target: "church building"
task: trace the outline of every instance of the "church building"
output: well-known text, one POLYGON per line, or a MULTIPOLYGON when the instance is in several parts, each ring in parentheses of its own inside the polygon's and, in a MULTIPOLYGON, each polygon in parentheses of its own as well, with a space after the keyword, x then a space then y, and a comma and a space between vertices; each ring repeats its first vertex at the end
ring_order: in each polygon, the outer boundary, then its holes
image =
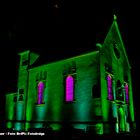
POLYGON ((133 97, 131 75, 131 69, 121 35, 119 29, 116 18, 114 18, 113 22, 102 44, 98 43, 96 45, 96 49, 91 52, 69 58, 48 63, 40 63, 39 59, 39 55, 29 50, 19 53, 20 58, 18 74, 17 91, 16 93, 6 93, 6 127, 18 131, 27 131, 32 128, 43 128, 47 124, 54 130, 59 130, 66 124, 71 126, 76 129, 81 129, 85 131, 93 131, 97 134, 104 134, 115 133, 130 132, 134 130, 134 112, 133 97))

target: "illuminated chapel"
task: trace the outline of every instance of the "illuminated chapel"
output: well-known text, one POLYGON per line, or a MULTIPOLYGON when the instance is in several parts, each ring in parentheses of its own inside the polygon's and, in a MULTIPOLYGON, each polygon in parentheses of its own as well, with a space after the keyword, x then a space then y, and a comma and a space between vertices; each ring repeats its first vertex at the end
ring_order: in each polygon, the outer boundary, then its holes
POLYGON ((96 43, 96 49, 91 52, 65 59, 43 64, 39 62, 39 55, 29 50, 19 53, 20 60, 18 73, 17 92, 15 93, 6 93, 6 127, 18 131, 27 131, 33 128, 43 128, 47 124, 54 130, 60 130, 64 124, 70 125, 76 129, 81 129, 85 131, 94 131, 95 134, 104 134, 115 133, 130 132, 134 130, 134 112, 132 88, 131 73, 131 68, 117 22, 116 18, 114 18, 113 22, 102 44, 96 43))

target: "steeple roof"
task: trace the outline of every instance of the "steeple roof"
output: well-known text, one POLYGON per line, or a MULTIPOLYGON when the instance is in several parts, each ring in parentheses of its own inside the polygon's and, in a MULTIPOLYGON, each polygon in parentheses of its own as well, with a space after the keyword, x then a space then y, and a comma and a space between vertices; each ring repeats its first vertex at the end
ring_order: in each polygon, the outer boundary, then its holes
POLYGON ((115 42, 119 42, 121 47, 123 51, 123 53, 124 55, 129 68, 131 68, 130 63, 129 63, 125 48, 122 38, 119 28, 117 21, 117 17, 115 14, 113 17, 114 19, 112 24, 108 32, 104 41, 103 45, 107 43, 105 42, 113 42, 111 43, 115 42))

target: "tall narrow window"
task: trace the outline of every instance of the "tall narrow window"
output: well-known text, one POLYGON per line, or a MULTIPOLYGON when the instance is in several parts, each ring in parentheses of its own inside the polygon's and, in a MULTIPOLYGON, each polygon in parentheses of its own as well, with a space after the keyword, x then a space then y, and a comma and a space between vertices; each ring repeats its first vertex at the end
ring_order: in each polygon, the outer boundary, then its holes
POLYGON ((125 88, 124 86, 125 90, 126 102, 127 104, 129 101, 129 88, 127 83, 125 83, 125 88))
POLYGON ((119 101, 124 102, 124 88, 120 80, 117 80, 116 94, 116 99, 119 101))
POLYGON ((107 77, 107 84, 108 88, 107 86, 108 90, 108 98, 109 100, 113 100, 112 86, 112 78, 110 74, 108 74, 107 77))
POLYGON ((38 98, 37 102, 38 104, 42 104, 43 102, 43 97, 44 87, 44 83, 43 82, 39 82, 38 87, 38 98))
POLYGON ((65 102, 70 102, 74 100, 74 78, 70 75, 69 74, 66 78, 66 92, 65 90, 66 94, 65 98, 67 98, 65 100, 67 101, 65 102))

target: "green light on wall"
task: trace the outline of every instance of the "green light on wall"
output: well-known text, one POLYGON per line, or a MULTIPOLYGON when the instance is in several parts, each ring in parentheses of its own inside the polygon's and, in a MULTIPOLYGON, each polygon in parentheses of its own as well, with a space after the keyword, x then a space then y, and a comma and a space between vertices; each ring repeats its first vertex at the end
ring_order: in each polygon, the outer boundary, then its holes
POLYGON ((35 104, 35 102, 33 97, 31 97, 31 93, 29 91, 27 104, 26 111, 26 121, 27 121, 25 125, 25 130, 27 131, 31 126, 31 124, 27 122, 35 119, 33 119, 33 115, 35 104))
POLYGON ((60 107, 62 107, 61 103, 62 105, 61 99, 60 101, 59 97, 55 96, 57 97, 54 98, 55 100, 52 105, 52 120, 57 120, 55 121, 60 120, 60 117, 62 108, 60 107))
POLYGON ((100 96, 102 96, 101 100, 102 106, 103 120, 104 121, 108 121, 109 109, 109 101, 107 100, 108 96, 107 90, 107 86, 105 78, 105 77, 104 73, 102 76, 101 74, 101 91, 102 95, 100 96))
POLYGON ((87 128, 87 124, 74 124, 74 128, 77 129, 81 129, 86 130, 87 128))
POLYGON ((45 104, 41 104, 43 105, 36 105, 35 108, 35 118, 33 118, 37 121, 43 121, 45 118, 45 104))
POLYGON ((102 135, 103 133, 103 124, 101 123, 97 123, 95 126, 96 134, 102 135))
POLYGON ((23 101, 18 101, 16 107, 16 120, 21 122, 16 122, 15 125, 15 130, 24 130, 24 125, 23 121, 24 117, 24 105, 23 101))
POLYGON ((7 122, 6 125, 6 127, 10 129, 11 128, 13 127, 13 123, 11 122, 7 122))
MULTIPOLYGON (((13 103, 14 94, 8 94, 6 97, 7 102, 6 103, 6 114, 7 118, 5 118, 9 121, 10 120, 11 121, 15 119, 15 107, 16 103, 13 103)), ((8 127, 6 128, 13 128, 14 127, 12 122, 7 122, 6 126, 8 127)))
POLYGON ((79 103, 79 104, 75 110, 76 118, 78 118, 78 121, 90 121, 89 114, 89 107, 88 100, 87 102, 79 103))
POLYGON ((60 130, 62 126, 59 124, 51 124, 50 127, 54 130, 60 130))

